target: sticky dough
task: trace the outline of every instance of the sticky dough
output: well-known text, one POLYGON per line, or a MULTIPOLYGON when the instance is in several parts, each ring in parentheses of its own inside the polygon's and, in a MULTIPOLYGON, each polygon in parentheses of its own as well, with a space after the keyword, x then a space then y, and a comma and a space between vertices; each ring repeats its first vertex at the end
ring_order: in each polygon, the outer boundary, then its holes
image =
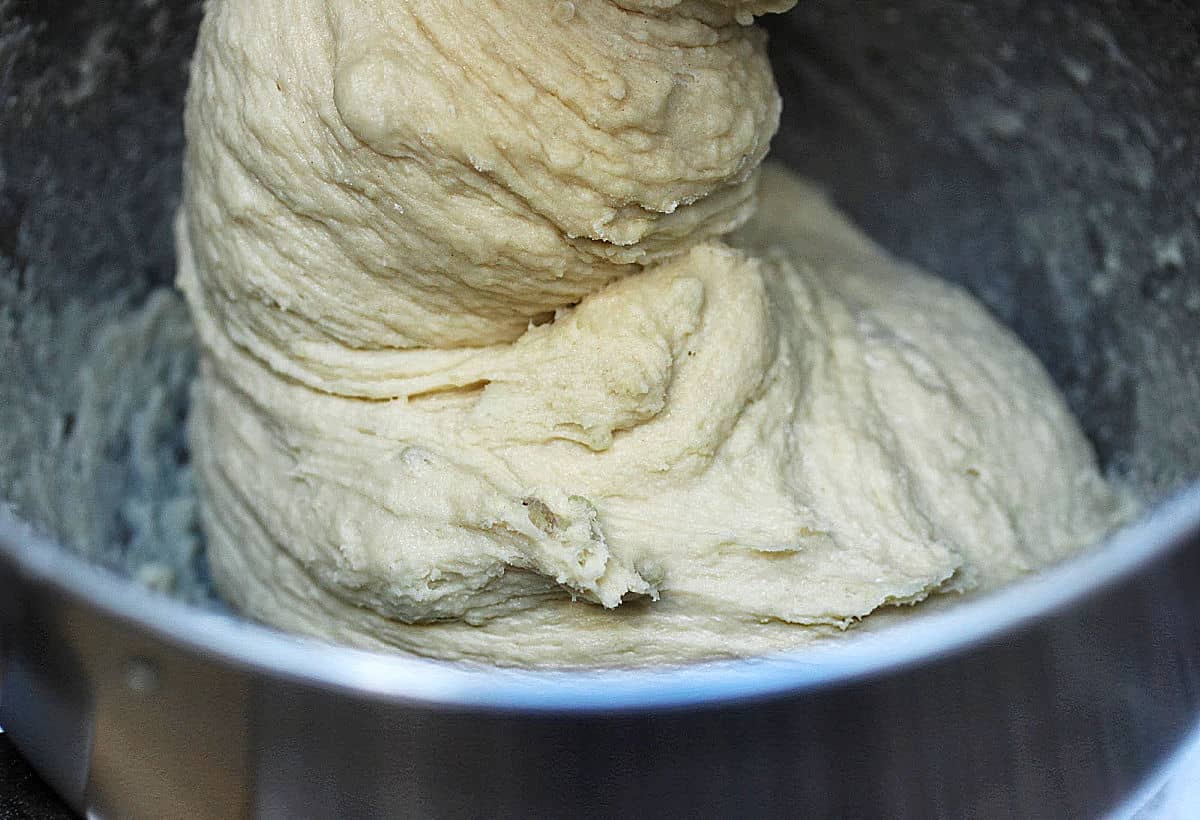
POLYGON ((915 603, 934 593, 989 587, 1056 560, 1103 534, 1119 509, 1074 421, 1036 360, 963 292, 888 256, 787 170, 761 165, 781 108, 753 14, 786 8, 791 2, 372 0, 214 0, 201 30, 188 100, 185 193, 178 224, 179 276, 204 348, 190 431, 213 575, 224 597, 252 617, 296 631, 372 647, 516 665, 646 663, 763 652, 797 645, 891 605, 915 603))

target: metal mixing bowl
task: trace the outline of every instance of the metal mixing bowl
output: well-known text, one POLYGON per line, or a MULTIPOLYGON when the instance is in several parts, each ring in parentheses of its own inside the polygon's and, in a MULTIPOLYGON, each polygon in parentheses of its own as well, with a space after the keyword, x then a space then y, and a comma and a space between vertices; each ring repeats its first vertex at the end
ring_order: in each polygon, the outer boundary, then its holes
POLYGON ((1144 518, 1081 557, 1006 589, 822 652, 664 670, 548 673, 483 670, 328 646, 246 623, 223 611, 208 591, 180 429, 193 357, 179 303, 164 292, 174 272, 168 223, 178 199, 181 102, 199 7, 183 0, 123 0, 101 3, 0 0, 0 493, 11 505, 0 513, 0 722, 43 776, 78 810, 97 817, 650 815, 980 817, 1087 816, 1132 804, 1200 717, 1200 165, 1200 13, 1191 2, 843 2, 811 0, 768 26, 786 113, 774 154, 823 183, 874 237, 901 255, 966 284, 1043 359, 1091 436, 1107 470, 1146 502, 1144 518))

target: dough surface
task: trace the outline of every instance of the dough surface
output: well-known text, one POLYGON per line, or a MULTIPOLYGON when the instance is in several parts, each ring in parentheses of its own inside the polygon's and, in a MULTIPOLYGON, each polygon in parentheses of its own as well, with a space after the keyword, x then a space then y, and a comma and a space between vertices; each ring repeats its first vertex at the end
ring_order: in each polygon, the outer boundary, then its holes
POLYGON ((778 122, 779 101, 753 14, 786 8, 791 2, 584 0, 561 2, 215 0, 201 30, 188 101, 186 190, 178 224, 179 276, 204 350, 190 429, 212 571, 221 593, 247 614, 280 627, 371 647, 393 647, 437 657, 522 665, 654 663, 771 652, 835 632, 885 606, 917 603, 932 594, 990 587, 1057 560, 1104 534, 1121 512, 1073 418, 1036 360, 964 292, 888 256, 840 216, 817 191, 779 167, 759 167, 778 122))

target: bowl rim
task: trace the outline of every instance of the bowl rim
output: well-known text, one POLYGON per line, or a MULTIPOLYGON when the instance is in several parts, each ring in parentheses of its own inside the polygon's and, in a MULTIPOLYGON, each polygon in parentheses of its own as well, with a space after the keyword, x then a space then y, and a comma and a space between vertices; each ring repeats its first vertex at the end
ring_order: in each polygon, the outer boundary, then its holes
POLYGON ((816 649, 809 647, 757 658, 710 661, 670 667, 533 670, 474 665, 359 649, 286 633, 233 615, 204 609, 152 591, 128 577, 91 562, 40 534, 0 503, 0 555, 16 566, 18 583, 36 583, 73 602, 129 625, 168 645, 245 672, 339 692, 352 697, 438 709, 526 712, 602 713, 709 707, 809 692, 878 677, 989 643, 1050 617, 1129 579, 1143 567, 1185 548, 1200 549, 1200 482, 1196 482, 1110 535, 1096 547, 990 593, 842 643, 816 649))

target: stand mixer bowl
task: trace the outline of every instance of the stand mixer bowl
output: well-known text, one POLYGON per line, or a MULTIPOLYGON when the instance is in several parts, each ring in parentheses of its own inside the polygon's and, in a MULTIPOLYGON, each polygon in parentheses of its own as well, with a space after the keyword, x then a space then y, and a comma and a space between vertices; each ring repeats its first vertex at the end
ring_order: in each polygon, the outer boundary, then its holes
POLYGON ((1089 434, 1108 473, 1143 500, 1144 516, 1086 554, 1004 589, 820 652, 668 669, 546 672, 481 669, 325 645, 245 622, 224 609, 208 585, 183 434, 194 356, 185 310, 169 288, 175 270, 169 226, 179 195, 182 101, 200 4, 186 0, 17 3, 0 4, 0 499, 0 722, 37 770, 78 812, 97 817, 648 815, 983 817, 1088 816, 1132 806, 1153 787, 1200 717, 1200 9, 1184 3, 862 2, 805 1, 793 13, 766 21, 785 113, 772 155, 819 182, 876 239, 898 255, 965 284, 1041 357, 1089 434))

